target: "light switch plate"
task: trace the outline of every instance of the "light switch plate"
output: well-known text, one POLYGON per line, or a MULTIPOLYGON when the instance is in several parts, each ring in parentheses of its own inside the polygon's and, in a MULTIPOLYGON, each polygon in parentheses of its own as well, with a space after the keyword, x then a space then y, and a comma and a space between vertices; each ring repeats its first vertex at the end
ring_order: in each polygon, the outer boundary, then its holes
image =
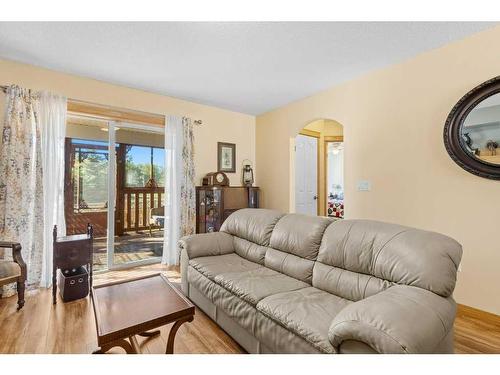
POLYGON ((359 180, 357 184, 357 190, 360 191, 371 191, 371 182, 367 180, 359 180))

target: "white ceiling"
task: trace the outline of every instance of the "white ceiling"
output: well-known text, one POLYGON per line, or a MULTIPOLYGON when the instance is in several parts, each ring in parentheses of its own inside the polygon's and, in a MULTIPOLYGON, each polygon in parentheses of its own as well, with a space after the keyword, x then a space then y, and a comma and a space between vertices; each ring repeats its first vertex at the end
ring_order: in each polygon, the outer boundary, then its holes
POLYGON ((409 22, 300 22, 265 22, 203 23, 185 22, 138 23, 16 23, 0 22, 0 57, 78 75, 250 114, 256 115, 308 96, 372 70, 402 61, 424 51, 438 47, 493 26, 493 23, 468 22, 425 23, 409 22))

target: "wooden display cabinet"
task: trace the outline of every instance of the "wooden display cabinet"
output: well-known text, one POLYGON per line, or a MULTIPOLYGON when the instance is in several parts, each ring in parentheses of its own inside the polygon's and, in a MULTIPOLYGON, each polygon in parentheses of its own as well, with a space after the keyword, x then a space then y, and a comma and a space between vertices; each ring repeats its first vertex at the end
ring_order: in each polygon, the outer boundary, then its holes
POLYGON ((259 208, 259 187, 240 187, 218 186, 198 186, 196 189, 196 208, 197 212, 196 225, 196 233, 205 233, 218 231, 225 220, 231 213, 239 209, 246 208, 259 208))

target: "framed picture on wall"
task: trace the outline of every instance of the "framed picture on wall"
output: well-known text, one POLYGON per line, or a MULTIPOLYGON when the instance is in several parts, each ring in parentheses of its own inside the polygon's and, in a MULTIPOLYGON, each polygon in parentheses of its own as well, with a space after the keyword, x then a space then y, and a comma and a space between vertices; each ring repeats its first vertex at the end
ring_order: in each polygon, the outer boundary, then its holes
POLYGON ((236 145, 231 143, 218 142, 218 171, 229 173, 235 173, 236 171, 235 167, 236 161, 236 145))

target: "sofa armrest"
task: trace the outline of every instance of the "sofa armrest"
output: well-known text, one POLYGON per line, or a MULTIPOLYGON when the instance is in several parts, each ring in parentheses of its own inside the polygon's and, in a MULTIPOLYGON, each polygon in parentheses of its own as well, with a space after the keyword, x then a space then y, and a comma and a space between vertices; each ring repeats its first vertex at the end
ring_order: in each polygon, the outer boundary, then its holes
POLYGON ((181 250, 186 250, 186 253, 189 259, 206 256, 222 255, 234 252, 233 240, 233 236, 227 233, 221 232, 212 232, 214 233, 197 234, 186 236, 180 239, 178 243, 181 250))
POLYGON ((189 235, 182 238, 177 242, 180 249, 181 289, 186 296, 189 296, 189 287, 187 277, 189 259, 200 257, 221 255, 234 252, 233 240, 233 236, 224 232, 214 232, 210 233, 189 235))
POLYGON ((453 328, 456 311, 456 304, 451 297, 445 298, 421 288, 403 285, 398 285, 389 288, 382 292, 346 306, 333 320, 329 329, 329 340, 337 350, 341 343, 346 340, 354 340, 361 341, 380 353, 433 353, 439 345, 453 328))

